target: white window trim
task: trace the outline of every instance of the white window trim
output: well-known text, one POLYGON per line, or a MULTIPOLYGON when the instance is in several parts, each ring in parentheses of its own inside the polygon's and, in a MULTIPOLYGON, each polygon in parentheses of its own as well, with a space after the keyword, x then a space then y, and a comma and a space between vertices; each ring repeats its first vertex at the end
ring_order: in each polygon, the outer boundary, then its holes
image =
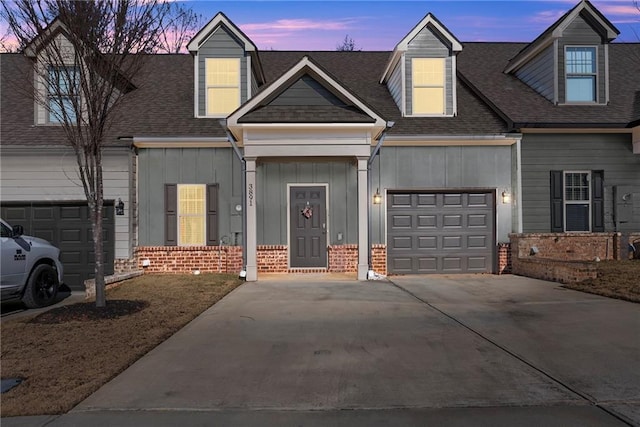
MULTIPOLYGON (((446 57, 416 57, 411 59, 411 74, 412 72, 411 91, 412 91, 411 96, 412 105, 410 117, 450 117, 454 116, 450 114, 446 114, 447 108, 446 98, 447 90, 446 57), (414 82, 414 66, 413 61, 416 59, 437 59, 442 60, 443 72, 443 82, 442 86, 443 92, 443 112, 440 114, 416 114, 414 111, 414 103, 415 95, 414 90, 416 86, 414 82)), ((420 86, 418 87, 433 88, 438 88, 441 86, 420 86)))
POLYGON ((176 187, 176 204, 177 202, 176 211, 176 221, 177 246, 192 247, 207 246, 207 197, 208 197, 206 184, 177 184, 176 187), (180 187, 185 186, 198 186, 203 187, 205 202, 205 209, 203 215, 204 220, 203 237, 203 243, 199 244, 187 244, 182 242, 182 237, 180 229, 180 220, 182 216, 196 216, 194 215, 180 215, 180 187))
MULTIPOLYGON (((46 98, 45 115, 45 125, 55 125, 53 126, 63 125, 63 120, 57 120, 55 114, 53 114, 50 107, 53 98, 65 98, 80 97, 80 91, 74 95, 73 91, 66 94, 52 94, 50 90, 52 70, 56 68, 75 68, 77 73, 81 72, 80 68, 76 65, 50 65, 52 64, 46 66, 46 76, 44 80, 46 98)), ((78 81, 78 85, 80 85, 80 81, 78 81)))
POLYGON ((207 60, 226 59, 224 60, 232 59, 237 60, 238 64, 238 106, 240 106, 242 102, 242 83, 241 62, 241 58, 215 57, 217 58, 204 58, 205 66, 205 77, 204 86, 203 90, 205 91, 205 117, 212 118, 226 118, 232 111, 226 114, 209 114, 207 110, 208 110, 208 88, 224 88, 237 87, 235 86, 211 86, 207 85, 206 79, 207 71, 207 60))
POLYGON ((593 190, 592 185, 592 174, 590 170, 563 170, 563 183, 562 187, 563 195, 563 228, 566 233, 572 233, 591 232, 592 226, 592 194, 593 190), (572 201, 566 201, 566 174, 587 174, 587 180, 589 184, 588 191, 588 200, 572 201), (567 231, 567 216, 566 209, 567 205, 576 204, 585 204, 586 201, 588 208, 588 230, 572 231, 567 231))
POLYGON ((598 45, 564 45, 564 82, 565 86, 564 95, 564 103, 572 105, 593 105, 599 103, 599 82, 600 80, 598 70, 598 45), (567 50, 571 48, 594 48, 594 56, 595 72, 587 74, 588 73, 572 74, 572 76, 593 76, 595 79, 595 99, 592 101, 568 101, 568 85, 567 83, 569 75, 567 71, 567 50))

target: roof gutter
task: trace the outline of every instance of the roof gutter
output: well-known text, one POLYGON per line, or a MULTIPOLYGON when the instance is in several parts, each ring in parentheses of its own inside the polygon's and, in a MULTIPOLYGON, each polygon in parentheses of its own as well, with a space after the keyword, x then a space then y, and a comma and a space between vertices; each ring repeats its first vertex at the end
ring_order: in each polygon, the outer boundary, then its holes
POLYGON ((245 279, 247 274, 246 268, 247 260, 247 226, 246 203, 246 161, 238 146, 234 137, 228 128, 226 119, 221 119, 219 122, 226 134, 228 141, 232 147, 234 153, 242 165, 241 182, 242 200, 241 205, 242 203, 242 269, 239 274, 240 278, 245 279))

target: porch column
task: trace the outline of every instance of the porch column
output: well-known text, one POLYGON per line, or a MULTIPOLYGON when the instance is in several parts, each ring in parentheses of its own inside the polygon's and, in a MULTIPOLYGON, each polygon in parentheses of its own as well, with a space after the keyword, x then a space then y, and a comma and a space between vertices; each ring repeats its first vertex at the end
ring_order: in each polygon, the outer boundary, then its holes
POLYGON ((368 180, 367 157, 358 157, 357 161, 358 163, 358 233, 358 280, 363 281, 367 280, 367 275, 369 267, 368 262, 369 239, 368 232, 368 223, 369 219, 368 210, 369 197, 368 192, 368 180))
POLYGON ((245 202, 247 219, 246 230, 246 246, 245 250, 247 251, 246 258, 246 281, 257 281, 257 223, 256 188, 256 159, 246 159, 246 204, 245 202))

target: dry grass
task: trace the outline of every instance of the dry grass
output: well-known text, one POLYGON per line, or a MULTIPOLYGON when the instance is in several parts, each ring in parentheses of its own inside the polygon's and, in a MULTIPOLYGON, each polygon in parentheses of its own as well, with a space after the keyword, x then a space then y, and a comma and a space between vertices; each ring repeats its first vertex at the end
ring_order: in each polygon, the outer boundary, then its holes
POLYGON ((236 277, 229 275, 212 275, 188 276, 174 275, 156 276, 146 275, 123 282, 121 286, 108 291, 107 309, 111 306, 111 316, 95 316, 95 303, 88 302, 67 312, 55 309, 45 313, 49 318, 28 318, 3 320, 1 326, 2 346, 1 361, 3 378, 24 377, 23 383, 2 395, 1 416, 60 414, 66 412, 223 297, 241 283, 236 277), (121 300, 130 304, 115 303, 121 300), (70 311, 76 312, 74 316, 69 315, 70 311), (76 315, 83 312, 84 316, 76 315))
POLYGON ((634 302, 640 302, 640 260, 627 260, 625 261, 604 261, 597 263, 597 278, 579 283, 565 285, 565 287, 572 289, 634 302))

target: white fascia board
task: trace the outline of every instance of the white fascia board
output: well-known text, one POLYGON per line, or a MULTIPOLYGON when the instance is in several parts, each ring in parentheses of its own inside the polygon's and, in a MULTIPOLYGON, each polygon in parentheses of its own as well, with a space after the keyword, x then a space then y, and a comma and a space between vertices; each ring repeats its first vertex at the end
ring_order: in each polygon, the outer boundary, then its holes
POLYGON ((66 31, 66 28, 57 17, 43 32, 35 37, 24 49, 24 54, 28 57, 32 58, 37 56, 37 52, 45 41, 49 40, 55 31, 59 30, 66 31))
POLYGON ((139 148, 229 148, 231 147, 226 137, 133 137, 133 143, 134 147, 139 148))
POLYGON ((190 52, 195 52, 200 48, 198 47, 207 41, 220 24, 224 24, 244 45, 244 49, 247 51, 255 51, 257 49, 253 42, 244 36, 230 20, 222 13, 218 12, 209 22, 206 26, 201 29, 192 40, 188 43, 187 48, 190 52))
POLYGON ((518 69, 526 63, 532 58, 539 54, 543 50, 553 43, 557 39, 552 34, 548 34, 544 39, 538 41, 532 50, 521 56, 515 61, 507 66, 504 71, 504 72, 508 74, 518 69))
POLYGON ((522 128, 520 133, 527 134, 597 134, 632 134, 632 128, 625 128, 619 127, 621 128, 522 128))
POLYGON ((392 74, 396 67, 396 66, 404 54, 398 50, 396 46, 389 61, 388 62, 384 72, 381 77, 379 83, 382 84, 386 83, 392 74))
POLYGON ((554 37, 561 37, 566 29, 583 10, 586 10, 590 15, 601 27, 605 29, 608 40, 612 40, 616 38, 618 34, 616 30, 602 20, 598 14, 594 10, 587 2, 582 1, 554 30, 553 33, 554 37))
POLYGON ((515 144, 522 139, 522 134, 513 134, 479 135, 421 135, 399 136, 388 135, 385 141, 385 146, 456 146, 460 145, 479 146, 507 146, 515 144))
POLYGON ((194 57, 194 113, 194 117, 199 117, 199 56, 197 51, 194 57))

